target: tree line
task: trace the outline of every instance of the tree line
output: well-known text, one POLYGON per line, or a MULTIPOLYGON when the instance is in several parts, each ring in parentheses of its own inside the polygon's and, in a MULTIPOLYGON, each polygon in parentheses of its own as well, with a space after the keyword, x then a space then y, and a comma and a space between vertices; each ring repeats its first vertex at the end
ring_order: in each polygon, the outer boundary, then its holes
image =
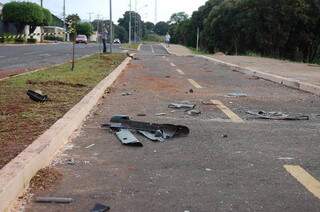
POLYGON ((174 14, 171 18, 169 31, 172 37, 172 42, 192 47, 196 47, 197 35, 197 28, 200 32, 200 48, 210 53, 219 52, 223 52, 227 54, 243 54, 254 53, 259 55, 308 62, 313 62, 320 59, 320 0, 209 0, 189 17, 183 13, 174 14))

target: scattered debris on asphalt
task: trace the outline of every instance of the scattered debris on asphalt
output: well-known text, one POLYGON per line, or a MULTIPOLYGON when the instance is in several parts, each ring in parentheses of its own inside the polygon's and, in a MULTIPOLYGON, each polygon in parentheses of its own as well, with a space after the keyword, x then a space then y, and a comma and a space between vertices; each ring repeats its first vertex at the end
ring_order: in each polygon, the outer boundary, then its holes
POLYGON ((189 110, 188 109, 187 114, 193 116, 197 116, 201 114, 201 111, 197 109, 192 109, 194 110, 189 110))
POLYGON ((52 187, 58 183, 61 179, 62 178, 62 174, 56 169, 51 167, 47 167, 38 171, 35 176, 31 179, 30 183, 30 187, 32 192, 43 191, 48 189, 52 187))
POLYGON ((235 93, 230 93, 225 96, 226 97, 245 97, 249 96, 245 93, 237 92, 233 92, 235 93))
POLYGON ((155 114, 155 116, 165 116, 167 114, 165 113, 159 113, 155 114))
POLYGON ((35 202, 40 203, 57 203, 66 204, 74 202, 72 198, 56 197, 36 197, 35 200, 35 202))
POLYGON ((88 149, 96 145, 94 144, 92 144, 86 147, 84 148, 88 149))
POLYGON ((37 92, 30 90, 29 91, 28 89, 27 94, 31 100, 38 102, 43 102, 48 101, 48 96, 46 95, 42 95, 39 91, 37 92))
POLYGON ((120 95, 125 96, 129 96, 133 94, 130 92, 124 92, 120 95))
POLYGON ((179 136, 187 136, 190 132, 189 128, 185 126, 176 125, 168 124, 158 124, 145 122, 141 122, 130 120, 129 116, 121 115, 111 117, 110 124, 105 124, 101 127, 107 127, 115 131, 117 136, 121 142, 125 145, 142 147, 143 145, 138 140, 129 130, 136 131, 149 139, 153 141, 158 141, 163 142, 169 139, 179 136))
POLYGON ((252 76, 247 79, 252 80, 259 80, 261 78, 256 76, 252 76))
POLYGON ((143 117, 147 115, 143 113, 139 113, 140 114, 136 114, 138 115, 136 116, 143 117))
POLYGON ((110 207, 99 203, 96 203, 93 209, 90 210, 90 212, 105 212, 110 210, 110 207))
POLYGON ((120 129, 117 133, 116 131, 116 135, 122 144, 124 145, 136 147, 143 147, 143 145, 131 132, 127 129, 120 129))
POLYGON ((216 105, 211 101, 202 101, 200 102, 204 105, 216 105))
POLYGON ((204 169, 209 172, 213 170, 209 168, 208 168, 204 169))
POLYGON ((166 76, 164 77, 166 78, 170 78, 172 77, 168 75, 166 76))
POLYGON ((294 160, 294 158, 290 157, 279 157, 278 160, 294 160))
POLYGON ((270 112, 260 111, 256 112, 250 111, 246 111, 247 114, 255 116, 255 118, 262 119, 279 120, 295 121, 304 120, 310 120, 310 117, 306 115, 291 115, 285 114, 281 112, 270 112))
POLYGON ((66 161, 68 165, 75 165, 75 161, 72 157, 71 159, 69 159, 66 161))
POLYGON ((170 108, 177 109, 190 109, 188 110, 194 109, 196 105, 189 102, 183 102, 179 103, 170 103, 168 107, 170 108))
POLYGON ((195 90, 191 89, 190 88, 189 93, 194 93, 194 91, 195 90))
POLYGON ((223 134, 222 137, 223 138, 228 138, 228 135, 227 134, 223 134))

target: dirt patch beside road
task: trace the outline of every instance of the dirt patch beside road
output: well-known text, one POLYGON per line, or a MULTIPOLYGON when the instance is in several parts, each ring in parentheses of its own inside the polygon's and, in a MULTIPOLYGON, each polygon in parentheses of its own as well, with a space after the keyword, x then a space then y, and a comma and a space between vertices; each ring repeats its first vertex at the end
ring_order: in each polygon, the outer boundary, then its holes
POLYGON ((38 72, 24 75, 5 80, 0 82, 0 162, 0 169, 22 151, 40 135, 60 118, 87 94, 94 86, 108 75, 116 66, 122 62, 125 57, 123 54, 115 54, 100 57, 97 55, 84 59, 78 61, 76 65, 76 69, 72 72, 69 64, 66 64, 38 72), (44 103, 37 103, 29 99, 25 92, 29 89, 34 90, 40 90, 49 97, 49 101, 44 103))

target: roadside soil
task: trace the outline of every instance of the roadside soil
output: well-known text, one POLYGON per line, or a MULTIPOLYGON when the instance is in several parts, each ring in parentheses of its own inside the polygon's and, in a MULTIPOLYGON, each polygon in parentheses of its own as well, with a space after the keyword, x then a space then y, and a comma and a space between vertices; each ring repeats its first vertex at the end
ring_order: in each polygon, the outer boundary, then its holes
POLYGON ((115 54, 102 56, 96 55, 77 61, 75 71, 70 71, 70 64, 66 64, 38 72, 15 77, 0 82, 0 161, 0 168, 4 167, 7 163, 15 157, 43 133, 77 103, 99 82, 104 78, 117 66, 124 60, 125 55, 121 54, 115 54), (49 101, 42 103, 38 103, 31 100, 26 94, 29 89, 34 91, 39 90, 49 97, 49 101))

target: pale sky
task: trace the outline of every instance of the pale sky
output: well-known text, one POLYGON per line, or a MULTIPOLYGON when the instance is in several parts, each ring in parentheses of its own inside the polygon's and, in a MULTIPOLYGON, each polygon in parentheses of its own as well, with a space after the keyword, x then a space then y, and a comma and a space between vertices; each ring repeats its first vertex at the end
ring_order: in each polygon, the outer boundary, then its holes
MULTIPOLYGON (((91 16, 93 20, 99 15, 109 19, 109 0, 66 0, 66 14, 78 13, 83 20, 89 20, 89 13, 93 13, 91 16)), ((157 21, 168 21, 171 15, 176 12, 185 12, 191 15, 193 11, 197 10, 201 5, 204 5, 207 0, 157 0, 158 4, 158 16, 157 21)), ((132 0, 132 10, 136 9, 135 8, 135 2, 137 2, 137 9, 139 13, 144 21, 148 21, 155 22, 155 0, 132 0)), ((113 20, 116 24, 118 20, 122 16, 125 11, 129 10, 129 0, 112 0, 113 6, 113 20)), ((43 0, 44 7, 48 8, 52 13, 60 17, 62 16, 63 0, 43 0)), ((0 0, 1 4, 2 3, 10 2, 10 0, 0 0)), ((27 0, 33 2, 40 3, 40 0, 27 0)))

